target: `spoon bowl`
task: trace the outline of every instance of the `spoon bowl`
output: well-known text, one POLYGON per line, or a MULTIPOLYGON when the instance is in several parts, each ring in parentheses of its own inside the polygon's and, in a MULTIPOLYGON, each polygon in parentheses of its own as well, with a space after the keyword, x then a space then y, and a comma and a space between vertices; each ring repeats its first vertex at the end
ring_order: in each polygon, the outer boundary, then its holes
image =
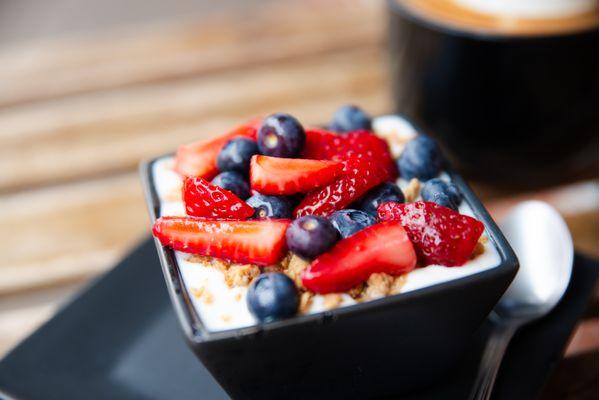
POLYGON ((570 279, 574 255, 572 239, 566 224, 557 211, 549 205, 540 201, 526 201, 513 208, 500 225, 504 234, 514 250, 519 260, 520 269, 510 286, 499 302, 494 311, 502 318, 514 318, 528 320, 540 317, 552 310, 562 297, 566 290, 570 279))

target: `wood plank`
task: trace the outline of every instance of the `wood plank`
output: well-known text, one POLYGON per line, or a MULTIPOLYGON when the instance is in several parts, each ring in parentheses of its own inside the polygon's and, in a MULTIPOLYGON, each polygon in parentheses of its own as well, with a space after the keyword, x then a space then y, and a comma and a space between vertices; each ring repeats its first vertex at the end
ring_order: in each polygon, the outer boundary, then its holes
POLYGON ((134 243, 148 233, 149 223, 138 178, 134 172, 120 176, 20 193, 0 197, 0 241, 8 251, 4 252, 0 267, 0 295, 32 290, 37 288, 85 280, 108 268, 134 243))
MULTIPOLYGON (((581 321, 575 330, 566 351, 566 357, 571 357, 578 356, 585 353, 590 352, 598 348, 599 348, 599 318, 588 316, 581 321)), ((595 301, 592 306, 597 307, 599 306, 599 302, 595 301)))
POLYGON ((313 2, 308 8, 301 4, 268 4, 250 11, 241 9, 235 14, 213 15, 193 21, 156 25, 83 37, 42 41, 0 51, 0 106, 5 106, 87 92, 117 88, 137 84, 185 78, 210 72, 260 65, 272 65, 276 62, 300 57, 314 58, 339 50, 380 44, 384 30, 382 1, 357 3, 349 0, 331 2, 313 2), (294 17, 281 18, 282 13, 294 17))
POLYGON ((493 193, 489 199, 488 194, 483 191, 479 193, 483 199, 488 198, 486 205, 495 219, 499 221, 503 218, 510 208, 523 201, 530 200, 540 200, 548 203, 557 209, 564 218, 572 235, 576 250, 599 258, 599 219, 599 182, 592 180, 552 188, 540 191, 524 193, 498 198, 493 193))
POLYGON ((599 350, 564 359, 560 364, 555 373, 544 389, 540 398, 544 400, 563 400, 567 399, 578 400, 596 400, 599 392, 599 370, 597 367, 599 364, 599 350))
POLYGON ((37 141, 45 139, 52 140, 61 135, 97 133, 118 123, 127 124, 124 128, 134 128, 138 120, 149 119, 151 123, 161 122, 164 126, 171 121, 186 117, 184 121, 198 119, 219 110, 241 115, 256 112, 254 102, 260 103, 261 98, 268 99, 274 95, 287 99, 339 89, 339 85, 372 84, 373 79, 379 81, 384 67, 378 62, 374 61, 382 56, 380 49, 374 48, 333 53, 320 58, 289 62, 273 67, 259 67, 237 71, 230 71, 187 80, 112 91, 107 93, 99 93, 8 109, 0 110, 0 138, 7 144, 19 144, 33 139, 37 141), (318 79, 306 79, 307 72, 318 79))

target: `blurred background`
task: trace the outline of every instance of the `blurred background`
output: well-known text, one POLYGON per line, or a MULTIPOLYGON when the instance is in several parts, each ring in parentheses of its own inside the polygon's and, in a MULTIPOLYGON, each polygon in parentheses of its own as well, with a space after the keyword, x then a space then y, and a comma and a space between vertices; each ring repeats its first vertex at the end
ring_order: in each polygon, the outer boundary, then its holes
MULTIPOLYGON (((385 43, 386 20, 384 0, 278 0, 170 0, 110 0, 106 1, 76 0, 4 0, 0 2, 0 247, 0 356, 55 313, 58 307, 89 281, 114 265, 127 251, 148 235, 149 222, 136 169, 140 160, 174 150, 178 144, 218 134, 249 117, 277 111, 289 112, 307 124, 325 122, 339 105, 353 101, 374 115, 392 111, 385 43)), ((496 218, 517 201, 527 198, 541 198, 553 204, 563 213, 573 233, 577 249, 599 257, 599 187, 596 180, 583 180, 530 192, 499 189, 478 182, 473 185, 496 218)), ((599 342, 599 328, 591 323, 581 327, 568 352, 573 356, 585 350, 585 336, 599 342)))

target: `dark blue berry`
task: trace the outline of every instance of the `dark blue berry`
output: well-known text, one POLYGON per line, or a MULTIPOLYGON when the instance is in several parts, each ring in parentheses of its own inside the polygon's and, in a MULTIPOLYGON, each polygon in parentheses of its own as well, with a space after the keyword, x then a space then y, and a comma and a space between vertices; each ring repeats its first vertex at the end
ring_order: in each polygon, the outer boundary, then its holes
POLYGON ((308 215, 295 220, 290 225, 286 233, 286 237, 288 248, 293 252, 305 258, 314 258, 330 249, 338 239, 338 232, 328 219, 318 216, 308 215))
POLYGON ((288 198, 281 196, 270 196, 256 193, 245 202, 255 209, 254 218, 291 218, 292 216, 293 207, 288 198))
POLYGON ((417 137, 409 141, 404 148, 397 162, 401 177, 408 180, 413 178, 417 178, 422 181, 428 180, 434 178, 440 173, 443 163, 443 159, 439 148, 435 141, 428 136, 424 135, 418 135, 417 137))
POLYGON ((232 192, 238 197, 243 200, 249 197, 250 193, 249 185, 244 176, 238 172, 230 171, 226 171, 217 175, 212 181, 213 184, 222 188, 228 190, 232 192))
POLYGON ((446 194, 442 193, 436 193, 427 199, 424 200, 427 201, 433 202, 441 206, 443 206, 455 210, 453 211, 458 211, 458 207, 446 194))
POLYGON ((426 201, 431 201, 443 206, 457 210, 462 200, 462 197, 457 186, 452 183, 449 183, 438 178, 434 178, 424 183, 421 190, 421 198, 426 201))
POLYGON ((217 161, 217 166, 220 171, 236 171, 246 175, 249 171, 250 161, 252 156, 258 153, 258 148, 255 142, 246 138, 234 138, 226 143, 218 154, 217 161))
POLYGON ((380 204, 391 201, 402 203, 406 201, 403 193, 399 187, 395 184, 390 182, 385 182, 368 191, 360 200, 356 205, 358 209, 368 213, 371 215, 376 217, 378 214, 377 209, 380 204))
POLYGON ((287 158, 292 158, 298 156, 302 150, 305 142, 305 133, 304 129, 297 119, 288 114, 281 113, 277 113, 266 117, 257 133, 257 143, 260 153, 264 155, 287 158))
POLYGON ((334 212, 329 218, 332 224, 337 230, 342 238, 346 238, 371 225, 375 224, 377 221, 375 217, 363 211, 350 209, 345 209, 334 212))
POLYGON ((370 116, 357 106, 351 105, 345 105, 341 107, 334 113, 333 118, 329 126, 331 130, 338 132, 348 132, 362 129, 371 130, 371 120, 370 116))
POLYGON ((247 297, 247 304, 250 311, 255 318, 262 322, 266 322, 283 318, 290 317, 296 314, 298 307, 298 294, 297 289, 293 281, 286 275, 282 273, 266 273, 261 275, 253 281, 248 290, 247 297))

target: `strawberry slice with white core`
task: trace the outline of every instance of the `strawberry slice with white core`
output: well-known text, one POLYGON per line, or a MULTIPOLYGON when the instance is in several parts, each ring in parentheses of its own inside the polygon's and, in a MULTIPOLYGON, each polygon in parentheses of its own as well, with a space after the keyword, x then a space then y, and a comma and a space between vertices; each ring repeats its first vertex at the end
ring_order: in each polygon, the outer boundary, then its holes
POLYGON ((238 263, 249 263, 259 265, 272 265, 281 260, 286 253, 286 246, 285 233, 290 222, 289 220, 260 220, 234 221, 207 219, 191 217, 161 217, 154 223, 153 234, 163 245, 183 252, 219 258, 238 263))
POLYGON ((451 209, 432 202, 417 201, 419 202, 402 204, 393 202, 389 202, 379 205, 378 210, 379 219, 385 221, 399 221, 407 231, 420 259, 424 265, 438 264, 450 267, 462 265, 469 260, 484 229, 483 223, 469 216, 461 214, 451 209))
POLYGON ((342 172, 343 166, 342 162, 321 160, 299 159, 272 157, 260 155, 256 155, 252 157, 250 167, 250 181, 252 189, 267 195, 287 195, 306 192, 330 183, 342 172))
POLYGON ((257 130, 261 122, 260 117, 240 126, 225 134, 213 139, 196 142, 180 146, 177 151, 174 170, 183 176, 196 176, 210 180, 219 173, 216 162, 217 156, 224 145, 230 140, 236 137, 246 137, 256 141, 257 130))
POLYGON ((198 217, 236 219, 247 219, 253 215, 254 209, 230 191, 221 188, 201 178, 198 177, 194 178, 186 178, 183 187, 183 199, 187 215, 198 217))
POLYGON ((302 283, 308 290, 322 294, 346 291, 367 280, 372 273, 386 273, 392 275, 401 275, 414 269, 416 265, 416 254, 413 246, 404 228, 398 222, 384 222, 370 226, 347 238, 340 241, 328 252, 318 257, 302 274, 302 283))

